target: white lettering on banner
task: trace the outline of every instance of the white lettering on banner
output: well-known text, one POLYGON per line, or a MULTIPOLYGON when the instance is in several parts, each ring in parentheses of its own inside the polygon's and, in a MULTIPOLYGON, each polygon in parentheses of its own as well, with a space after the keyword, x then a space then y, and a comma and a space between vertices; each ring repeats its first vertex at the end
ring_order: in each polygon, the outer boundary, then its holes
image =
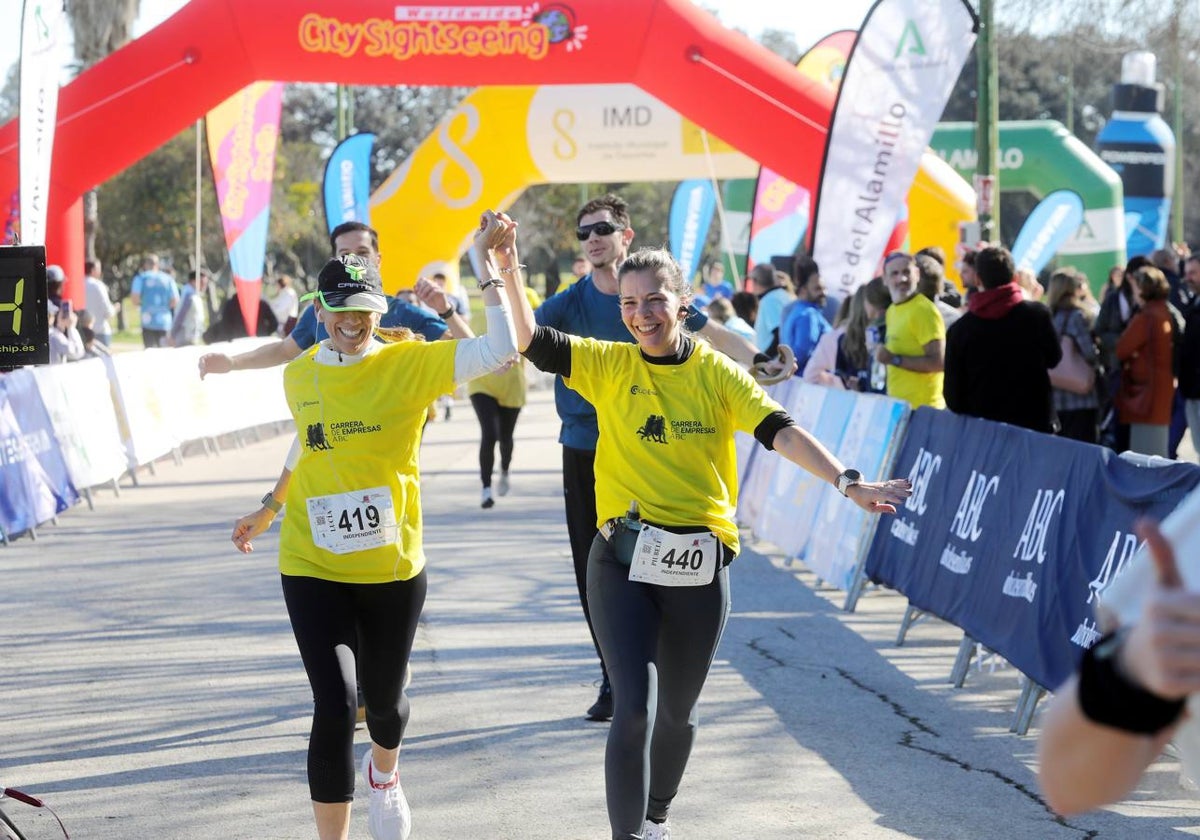
POLYGON ((41 429, 20 435, 9 436, 0 440, 0 461, 5 466, 24 462, 29 459, 38 457, 51 450, 51 441, 48 431, 41 429))
POLYGON ((989 476, 973 471, 965 489, 951 526, 951 531, 960 538, 976 542, 983 532, 978 523, 987 498, 998 490, 999 476, 989 476))
MULTIPOLYGON (((977 171, 978 159, 978 150, 967 148, 957 148, 950 150, 938 150, 937 154, 952 167, 960 171, 971 172, 977 171)), ((1022 168, 1024 161, 1023 149, 1017 147, 1002 149, 997 162, 999 170, 1010 170, 1022 168)))
POLYGON ((352 160, 342 160, 339 169, 339 183, 341 195, 341 207, 344 221, 357 221, 354 191, 354 174, 355 166, 352 160))
POLYGON ((919 515, 925 515, 927 504, 925 496, 934 475, 940 468, 942 461, 941 456, 928 452, 922 447, 918 452, 908 476, 913 488, 912 494, 905 502, 905 508, 919 515))
POLYGON ((1045 561, 1045 543, 1051 521, 1055 514, 1061 512, 1065 496, 1065 491, 1039 490, 1036 495, 1017 545, 1012 556, 1026 562, 1036 558, 1039 565, 1045 561))
POLYGON ((969 573, 973 561, 973 557, 960 550, 957 550, 952 544, 947 544, 944 548, 939 562, 941 566, 956 574, 964 575, 969 573))
POLYGON ((1049 245, 1063 223, 1073 210, 1072 205, 1064 204, 1055 208, 1030 245, 1026 253, 1019 263, 1018 268, 1032 268, 1049 245))
POLYGON ((1028 573, 1023 580, 1013 571, 1006 579, 1003 586, 1003 593, 1009 597, 1022 598, 1031 604, 1035 597, 1038 586, 1032 579, 1032 573, 1028 573))
POLYGON ((704 201, 705 187, 697 185, 689 191, 684 224, 684 228, 680 252, 678 256, 680 264, 687 269, 694 265, 695 252, 698 238, 700 213, 704 201))
POLYGON ((1085 619, 1079 626, 1071 638, 1072 643, 1086 649, 1092 647, 1100 637, 1102 635, 1097 627, 1096 622, 1085 619))
POLYGON ((1151 165, 1166 166, 1168 158, 1165 152, 1122 150, 1105 149, 1099 152, 1100 158, 1111 165, 1151 165))
POLYGON ((910 546, 914 546, 919 538, 919 530, 900 515, 892 520, 890 531, 891 535, 910 546))
POLYGON ((1139 548, 1139 542, 1136 535, 1115 531, 1103 564, 1095 579, 1089 582, 1089 594, 1086 602, 1090 604, 1103 593, 1115 578, 1122 572, 1129 561, 1139 548))

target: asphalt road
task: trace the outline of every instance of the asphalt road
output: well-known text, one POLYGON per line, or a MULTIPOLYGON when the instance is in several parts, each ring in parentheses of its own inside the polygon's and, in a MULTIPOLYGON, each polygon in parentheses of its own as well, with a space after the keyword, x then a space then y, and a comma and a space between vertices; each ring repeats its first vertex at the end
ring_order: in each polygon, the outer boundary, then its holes
MULTIPOLYGON (((276 528, 246 557, 228 542, 233 520, 255 506, 277 472, 289 441, 281 435, 209 456, 191 453, 179 466, 167 460, 117 496, 101 490, 93 512, 80 505, 30 539, 0 549, 0 783, 43 796, 80 840, 313 837, 304 771, 311 698, 282 604, 275 562, 276 528)), ((1033 770, 1036 729, 1025 739, 1009 734, 1019 675, 1001 663, 983 662, 960 691, 946 684, 961 633, 934 619, 916 624, 903 648, 893 645, 905 600, 893 592, 869 590, 853 615, 841 612, 842 593, 820 589, 812 576, 750 540, 733 569, 733 614, 703 697, 700 737, 672 815, 676 840, 911 837, 925 840, 1178 837, 1200 835, 1200 811, 1170 758, 1157 763, 1133 799, 1106 812, 1058 820, 1040 800, 1033 770)), ((556 420, 548 391, 534 391, 518 426, 512 493, 487 512, 479 508, 476 422, 467 402, 458 402, 451 421, 431 423, 423 449, 430 589, 414 655, 413 714, 401 758, 402 780, 414 811, 414 840, 602 840, 608 836, 601 774, 607 725, 583 721, 599 673, 577 601, 563 524, 556 420)), ((36 838, 55 837, 45 816, 6 800, 3 805, 36 838)), ((367 838, 364 808, 358 808, 351 837, 367 838)), ((356 750, 369 742, 360 730, 356 750)))

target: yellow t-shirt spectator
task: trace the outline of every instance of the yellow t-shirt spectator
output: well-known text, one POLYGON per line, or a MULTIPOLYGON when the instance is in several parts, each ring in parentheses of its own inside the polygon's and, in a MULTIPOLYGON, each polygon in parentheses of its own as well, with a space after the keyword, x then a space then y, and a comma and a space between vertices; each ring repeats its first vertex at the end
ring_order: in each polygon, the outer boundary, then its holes
MULTIPOLYGON (((922 294, 916 292, 906 301, 888 307, 886 317, 886 346, 891 353, 908 357, 925 355, 925 345, 934 340, 945 341, 945 326, 941 315, 934 304, 922 294)), ((925 373, 889 365, 887 369, 887 392, 889 396, 908 401, 913 407, 928 406, 945 409, 943 393, 943 372, 925 373)))

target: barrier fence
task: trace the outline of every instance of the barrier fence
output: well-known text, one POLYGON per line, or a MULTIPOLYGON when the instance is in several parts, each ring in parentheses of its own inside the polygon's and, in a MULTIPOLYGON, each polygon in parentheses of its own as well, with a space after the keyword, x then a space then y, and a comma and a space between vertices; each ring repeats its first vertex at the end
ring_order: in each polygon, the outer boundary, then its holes
MULTIPOLYGON (((1143 514, 1162 519, 1200 482, 1200 466, 1156 459, 1118 457, 1107 449, 929 408, 910 411, 906 403, 882 396, 829 389, 792 379, 770 388, 775 398, 841 460, 873 480, 902 475, 911 478, 915 492, 894 517, 871 517, 841 498, 834 488, 739 434, 737 444, 741 485, 738 520, 793 561, 802 561, 821 579, 847 592, 845 609, 852 611, 867 579, 898 590, 910 600, 898 643, 917 609, 963 628, 965 640, 995 651, 1041 688, 1060 685, 1099 634, 1092 614, 1095 601, 1138 549, 1132 523, 1143 514)), ((197 362, 202 352, 240 353, 261 345, 264 339, 244 339, 222 345, 155 350, 13 372, 0 378, 0 540, 29 531, 75 504, 94 487, 116 482, 193 441, 211 442, 218 436, 289 419, 280 367, 198 379, 197 362)))
POLYGON ((915 492, 894 517, 872 517, 879 526, 871 533, 860 510, 840 499, 834 489, 787 462, 760 449, 745 454, 739 518, 759 538, 775 544, 788 559, 803 561, 820 579, 847 591, 846 609, 851 611, 866 579, 896 589, 910 600, 898 644, 915 610, 930 613, 964 630, 964 645, 955 669, 959 685, 976 642, 1003 657, 1030 679, 1018 709, 1018 731, 1025 731, 1040 689, 1057 687, 1073 672, 1082 654, 1100 636, 1093 616, 1094 602, 1139 548, 1132 523, 1145 514, 1162 520, 1200 481, 1200 466, 1161 459, 1119 457, 1108 449, 926 407, 912 412, 895 400, 792 382, 772 394, 829 449, 870 478, 908 476, 915 492))
POLYGON ((216 437, 269 423, 291 420, 284 397, 280 367, 199 379, 197 362, 205 352, 242 353, 270 340, 249 338, 225 344, 125 353, 67 364, 17 370, 0 378, 0 540, 26 532, 36 537, 36 528, 91 494, 90 489, 117 481, 164 456, 178 453, 185 443, 204 440, 207 451, 216 437))

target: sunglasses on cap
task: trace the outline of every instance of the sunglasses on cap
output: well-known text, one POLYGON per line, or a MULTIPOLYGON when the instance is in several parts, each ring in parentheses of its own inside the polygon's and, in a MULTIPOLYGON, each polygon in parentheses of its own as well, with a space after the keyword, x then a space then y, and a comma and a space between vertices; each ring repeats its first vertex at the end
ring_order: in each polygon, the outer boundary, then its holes
POLYGON ((608 221, 602 221, 586 225, 581 225, 577 227, 575 233, 579 241, 586 241, 594 231, 598 236, 607 236, 619 231, 624 230, 625 226, 620 226, 608 221))

